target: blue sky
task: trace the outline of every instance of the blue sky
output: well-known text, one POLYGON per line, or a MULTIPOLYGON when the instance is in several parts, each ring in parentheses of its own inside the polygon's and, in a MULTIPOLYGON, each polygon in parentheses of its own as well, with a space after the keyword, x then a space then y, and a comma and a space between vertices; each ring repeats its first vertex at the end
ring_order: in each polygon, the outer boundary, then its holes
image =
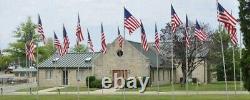
MULTIPOLYGON (((84 33, 85 41, 82 43, 86 44, 86 39, 87 37, 86 32, 86 28, 90 29, 89 30, 96 50, 100 50, 100 23, 103 22, 104 27, 104 31, 106 34, 106 39, 108 43, 112 42, 117 36, 117 27, 119 26, 123 33, 123 8, 124 4, 126 7, 136 18, 141 19, 144 25, 148 40, 150 42, 154 41, 154 23, 156 22, 158 25, 158 30, 164 27, 166 23, 170 21, 170 4, 172 3, 179 17, 184 21, 186 13, 188 14, 189 20, 195 21, 196 18, 200 22, 208 23, 214 30, 218 25, 216 14, 216 0, 0 0, 0 49, 7 48, 9 43, 16 40, 12 37, 13 33, 18 25, 26 20, 28 16, 31 16, 33 22, 37 23, 37 14, 40 13, 46 37, 53 37, 53 31, 55 31, 62 42, 62 24, 65 24, 66 29, 71 42, 72 47, 75 42, 75 31, 77 19, 77 13, 80 12, 81 25, 83 29, 84 33)), ((226 9, 232 12, 235 17, 238 18, 238 8, 239 4, 237 0, 218 0, 224 7, 226 9)), ((127 32, 126 39, 135 41, 140 42, 140 32, 138 29, 134 34, 129 36, 127 32)))

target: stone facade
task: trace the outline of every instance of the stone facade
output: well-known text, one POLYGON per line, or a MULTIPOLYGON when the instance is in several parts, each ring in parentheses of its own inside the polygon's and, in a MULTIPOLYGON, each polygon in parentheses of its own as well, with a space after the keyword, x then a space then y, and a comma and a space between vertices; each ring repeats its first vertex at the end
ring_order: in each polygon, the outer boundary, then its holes
MULTIPOLYGON (((81 66, 80 73, 80 86, 86 86, 86 77, 90 75, 94 76, 98 79, 102 79, 102 77, 108 77, 113 78, 114 73, 118 73, 118 77, 126 77, 124 78, 133 77, 146 77, 144 76, 150 77, 150 81, 151 85, 156 85, 158 76, 159 76, 159 84, 170 84, 172 80, 171 79, 172 75, 171 70, 171 66, 164 67, 159 65, 159 73, 157 73, 156 63, 155 65, 156 59, 155 54, 153 57, 144 53, 142 53, 144 49, 138 49, 139 42, 136 49, 134 42, 125 41, 123 48, 127 48, 122 50, 124 55, 118 56, 117 52, 122 49, 118 46, 118 42, 117 38, 113 43, 109 44, 107 50, 106 54, 99 53, 91 58, 91 62, 86 65, 81 66), (85 67, 91 67, 92 70, 89 70, 85 67)), ((39 84, 42 86, 58 86, 65 85, 63 81, 64 74, 63 76, 64 67, 56 69, 52 69, 46 66, 49 64, 44 64, 44 67, 39 69, 39 84), (48 70, 52 71, 51 78, 48 78, 48 70)), ((207 74, 206 63, 200 65, 197 69, 195 69, 192 75, 193 78, 198 78, 199 82, 206 83, 207 81, 207 74)), ((68 84, 66 85, 73 86, 78 86, 77 67, 68 66, 66 70, 67 70, 68 74, 68 84)), ((181 68, 174 68, 173 77, 175 83, 179 83, 182 76, 181 68)), ((151 50, 151 54, 154 48, 150 46, 151 50)), ((77 54, 72 55, 69 58, 76 56, 77 54)), ((79 61, 76 61, 78 66, 79 61)), ((82 57, 81 55, 77 57, 82 57)), ((79 60, 78 58, 74 60, 79 60)), ((85 59, 89 57, 85 57, 85 59)), ((62 66, 66 64, 62 64, 62 66)), ((49 63, 51 62, 46 62, 49 63)))
MULTIPOLYGON (((65 85, 63 81, 64 81, 63 78, 65 78, 63 74, 63 70, 65 69, 40 69, 39 72, 39 85, 42 86, 46 87, 61 86, 65 85), (49 77, 49 71, 51 71, 51 77, 49 77)), ((80 80, 79 82, 80 86, 86 86, 86 77, 91 75, 92 70, 91 69, 87 70, 89 69, 80 69, 79 72, 79 76, 81 77, 77 77, 77 74, 78 70, 76 69, 66 69, 68 72, 68 86, 77 86, 78 84, 78 80, 77 82, 78 78, 80 80)))

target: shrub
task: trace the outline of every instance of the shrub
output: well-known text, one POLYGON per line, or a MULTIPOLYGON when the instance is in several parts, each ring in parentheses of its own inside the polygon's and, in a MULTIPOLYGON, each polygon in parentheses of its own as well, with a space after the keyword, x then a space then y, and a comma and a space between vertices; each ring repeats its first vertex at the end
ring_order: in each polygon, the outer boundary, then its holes
POLYGON ((86 86, 89 86, 89 83, 91 88, 91 83, 96 80, 95 76, 88 76, 86 77, 86 86), (90 79, 88 80, 88 79, 90 79), (88 82, 89 81, 89 82, 88 82))
POLYGON ((88 76, 88 77, 86 77, 86 86, 88 86, 89 85, 90 88, 101 88, 102 87, 101 80, 98 80, 98 79, 97 80, 95 76, 88 76), (89 79, 89 82, 88 82, 88 79, 89 79), (88 84, 89 83, 89 84, 88 84))

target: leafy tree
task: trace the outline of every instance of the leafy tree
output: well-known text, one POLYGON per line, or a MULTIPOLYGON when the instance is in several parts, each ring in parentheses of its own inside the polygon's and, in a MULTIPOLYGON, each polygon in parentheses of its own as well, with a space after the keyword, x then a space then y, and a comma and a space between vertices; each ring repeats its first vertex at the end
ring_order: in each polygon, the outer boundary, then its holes
POLYGON ((35 51, 34 55, 38 58, 38 63, 49 57, 55 50, 53 48, 53 42, 51 38, 49 39, 46 45, 41 45, 40 41, 39 40, 38 35, 35 30, 37 27, 37 25, 32 22, 30 17, 28 17, 28 19, 19 26, 17 28, 13 33, 14 33, 14 38, 17 40, 14 42, 9 44, 9 47, 6 49, 4 49, 4 52, 8 52, 6 53, 10 54, 10 59, 14 62, 18 60, 19 57, 20 59, 20 64, 21 66, 25 66, 27 61, 25 51, 25 45, 28 41, 33 40, 38 47, 35 51), (37 50, 38 52, 38 57, 37 54, 37 50))
POLYGON ((71 49, 71 52, 76 53, 82 53, 87 52, 87 47, 85 45, 81 44, 77 45, 75 45, 74 48, 71 49))
POLYGON ((11 55, 11 59, 14 61, 15 61, 19 58, 17 57, 21 58, 20 60, 20 64, 23 66, 25 66, 26 62, 25 45, 28 40, 34 39, 36 42, 38 36, 34 35, 35 33, 35 31, 36 25, 32 22, 30 17, 25 21, 27 22, 21 23, 21 25, 17 27, 17 28, 14 32, 14 38, 16 38, 16 42, 12 43, 9 44, 9 48, 5 49, 4 52, 6 52, 10 54, 11 55))
POLYGON ((243 73, 244 86, 249 92, 250 90, 250 2, 248 2, 245 0, 239 0, 240 5, 239 8, 240 12, 239 13, 240 20, 241 32, 243 32, 243 37, 245 48, 244 52, 243 53, 243 58, 241 60, 241 65, 243 73))
POLYGON ((6 55, 0 55, 0 70, 5 69, 8 67, 9 63, 11 63, 11 59, 10 56, 6 55))
POLYGON ((202 25, 204 30, 208 36, 208 37, 207 41, 203 42, 198 41, 194 35, 194 31, 195 25, 193 24, 189 26, 191 26, 189 30, 190 40, 190 47, 188 48, 187 57, 187 65, 186 62, 186 48, 185 43, 186 45, 185 39, 183 33, 184 35, 185 30, 185 26, 184 25, 180 26, 174 34, 172 33, 170 24, 169 23, 164 27, 166 28, 161 30, 163 34, 162 36, 161 34, 161 41, 163 44, 161 48, 163 52, 161 52, 163 57, 164 58, 168 58, 163 61, 166 62, 170 62, 171 59, 169 59, 171 54, 171 47, 173 46, 174 59, 174 63, 177 64, 177 67, 180 67, 182 71, 183 77, 182 83, 186 83, 185 82, 186 77, 191 78, 192 74, 193 71, 202 64, 203 64, 205 60, 210 47, 210 38, 212 34, 208 25, 202 25), (171 37, 173 38, 173 42, 171 42, 171 37))

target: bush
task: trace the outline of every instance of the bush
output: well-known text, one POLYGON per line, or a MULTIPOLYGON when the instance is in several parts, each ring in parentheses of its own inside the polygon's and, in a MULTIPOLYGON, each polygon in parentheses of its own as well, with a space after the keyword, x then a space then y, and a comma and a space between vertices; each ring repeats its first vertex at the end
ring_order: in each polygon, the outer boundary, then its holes
POLYGON ((97 80, 93 81, 90 85, 92 85, 92 88, 102 88, 102 83, 101 82, 103 81, 99 80, 97 80))
POLYGON ((88 77, 86 77, 86 86, 89 86, 90 88, 101 88, 102 87, 101 80, 98 80, 98 79, 97 80, 95 76, 88 76, 88 77), (89 79, 89 82, 88 82, 88 79, 89 79), (89 84, 88 84, 89 83, 89 84))
POLYGON ((89 83, 91 88, 91 83, 96 80, 95 76, 88 76, 86 77, 86 86, 89 86, 89 83), (88 80, 88 79, 90 79, 88 80), (88 82, 89 81, 89 82, 88 82))

